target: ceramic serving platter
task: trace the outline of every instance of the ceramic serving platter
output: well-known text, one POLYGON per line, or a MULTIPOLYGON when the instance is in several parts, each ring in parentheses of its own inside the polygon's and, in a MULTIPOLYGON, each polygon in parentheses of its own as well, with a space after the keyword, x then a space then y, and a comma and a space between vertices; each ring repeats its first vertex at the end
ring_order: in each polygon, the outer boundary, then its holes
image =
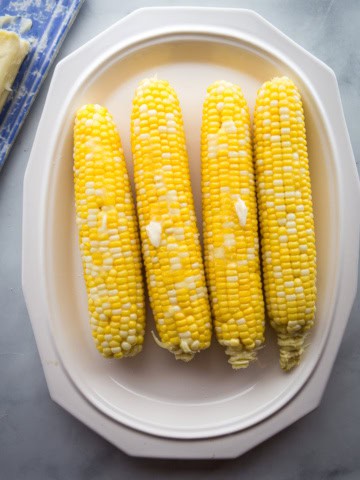
POLYGON ((245 10, 182 8, 155 8, 136 11, 76 51, 57 65, 37 133, 25 179, 23 246, 23 283, 25 296, 51 394, 54 400, 119 447, 134 455, 198 458, 235 456, 245 451, 308 412, 318 405, 336 354, 356 290, 356 259, 359 237, 359 218, 347 207, 360 199, 354 160, 343 116, 336 79, 332 71, 253 12, 245 10), (310 336, 302 364, 288 375, 280 371, 275 337, 269 328, 265 348, 260 352, 258 362, 244 371, 232 371, 221 347, 214 340, 210 349, 199 354, 188 365, 178 361, 155 344, 150 333, 154 326, 152 314, 148 308, 145 347, 137 357, 119 361, 102 359, 94 347, 88 322, 86 295, 82 274, 75 220, 72 161, 72 130, 75 111, 84 103, 101 103, 113 114, 121 135, 129 171, 132 176, 132 161, 130 147, 130 112, 134 90, 141 79, 154 75, 168 80, 178 93, 183 111, 193 190, 199 227, 201 231, 200 146, 201 109, 207 86, 215 80, 224 79, 241 85, 252 111, 257 89, 265 81, 277 75, 289 75, 298 86, 304 100, 313 193, 318 267, 318 293, 316 325, 310 336))

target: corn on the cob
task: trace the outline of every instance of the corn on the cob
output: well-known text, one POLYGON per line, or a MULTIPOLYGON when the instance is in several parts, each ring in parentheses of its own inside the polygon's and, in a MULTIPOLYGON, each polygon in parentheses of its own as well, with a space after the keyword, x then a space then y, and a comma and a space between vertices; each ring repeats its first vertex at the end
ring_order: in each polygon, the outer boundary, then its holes
POLYGON ((261 282, 256 199, 252 150, 250 135, 250 117, 247 103, 239 86, 223 81, 217 81, 208 88, 203 110, 201 151, 202 157, 202 185, 205 264, 216 333, 219 343, 226 347, 226 353, 230 356, 229 362, 235 369, 248 367, 250 361, 256 360, 257 350, 264 343, 264 306, 261 282))
POLYGON ((121 142, 112 117, 106 109, 98 105, 86 105, 78 110, 75 121, 74 134, 74 174, 76 213, 84 275, 88 296, 88 306, 93 337, 97 348, 104 357, 120 358, 134 355, 141 351, 143 342, 145 317, 144 310, 143 285, 141 270, 141 256, 136 217, 121 142))
POLYGON ((161 341, 159 344, 173 353, 178 360, 190 361, 196 352, 210 346, 211 332, 211 320, 204 273, 193 202, 181 111, 176 93, 166 81, 154 79, 146 79, 140 83, 134 98, 131 127, 138 214, 150 301, 161 341))
POLYGON ((313 213, 304 116, 300 94, 291 80, 286 77, 281 77, 265 83, 260 89, 257 96, 255 114, 255 145, 257 186, 262 244, 262 255, 267 312, 272 326, 277 333, 280 350, 280 365, 285 370, 289 370, 298 364, 303 353, 305 336, 314 323, 316 288, 316 257, 313 213))

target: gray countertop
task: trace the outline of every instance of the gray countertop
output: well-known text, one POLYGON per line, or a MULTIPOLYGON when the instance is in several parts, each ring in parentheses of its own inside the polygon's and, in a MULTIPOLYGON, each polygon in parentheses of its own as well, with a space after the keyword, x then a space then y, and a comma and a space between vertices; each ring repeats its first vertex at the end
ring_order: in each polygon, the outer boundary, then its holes
MULTIPOLYGON (((359 347, 360 329, 359 293, 356 299, 342 343, 320 407, 296 423, 238 459, 227 461, 165 461, 130 458, 101 438, 54 403, 50 399, 21 289, 21 234, 23 177, 34 137, 52 75, 52 69, 36 100, 6 164, 0 174, 0 445, 0 478, 9 480, 78 479, 178 478, 221 479, 245 478, 278 479, 339 479, 354 480, 360 478, 360 351, 359 347)), ((245 7, 254 9, 290 37, 330 66, 335 72, 338 79, 346 118, 355 156, 360 158, 360 14, 360 0, 262 0, 188 1, 180 0, 176 2, 139 0, 123 3, 113 0, 87 0, 83 6, 58 56, 58 61, 132 10, 143 6, 182 5, 245 7)))

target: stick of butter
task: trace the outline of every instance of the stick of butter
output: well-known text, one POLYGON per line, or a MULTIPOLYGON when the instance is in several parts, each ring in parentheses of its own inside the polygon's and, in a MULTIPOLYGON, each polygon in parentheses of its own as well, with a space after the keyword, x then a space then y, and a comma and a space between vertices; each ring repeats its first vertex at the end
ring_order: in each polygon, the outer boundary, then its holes
POLYGON ((8 95, 11 91, 11 87, 21 65, 30 48, 30 45, 28 41, 22 39, 14 32, 4 30, 0 30, 0 112, 5 103, 8 95))

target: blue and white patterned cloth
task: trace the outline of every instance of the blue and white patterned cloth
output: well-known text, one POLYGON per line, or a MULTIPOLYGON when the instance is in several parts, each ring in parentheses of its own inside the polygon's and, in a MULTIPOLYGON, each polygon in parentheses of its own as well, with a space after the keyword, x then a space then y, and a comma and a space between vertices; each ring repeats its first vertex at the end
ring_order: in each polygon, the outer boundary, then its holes
POLYGON ((0 171, 19 130, 20 129, 46 75, 52 62, 56 55, 84 0, 0 0, 0 16, 10 15, 16 18, 10 23, 5 23, 2 28, 20 33, 22 38, 27 39, 30 43, 31 48, 19 71, 12 88, 13 91, 10 95, 0 114, 0 171), (31 19, 32 27, 27 32, 21 33, 22 18, 31 19))

